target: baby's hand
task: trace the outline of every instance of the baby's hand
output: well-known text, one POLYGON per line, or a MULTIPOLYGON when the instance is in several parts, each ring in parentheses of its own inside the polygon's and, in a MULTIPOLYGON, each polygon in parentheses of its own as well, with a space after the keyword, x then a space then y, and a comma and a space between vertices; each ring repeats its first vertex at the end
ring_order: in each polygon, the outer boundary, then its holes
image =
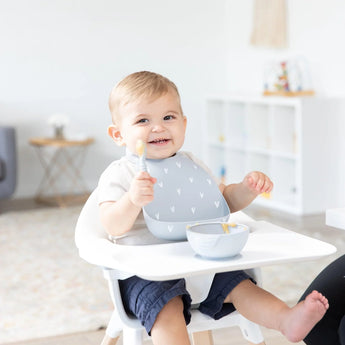
POLYGON ((154 197, 154 185, 156 182, 156 178, 151 177, 147 172, 139 172, 133 180, 130 187, 129 192, 129 198, 132 203, 137 206, 142 207, 153 201, 154 197))
POLYGON ((267 193, 271 192, 273 188, 273 184, 269 177, 264 174, 264 173, 256 171, 252 172, 251 172, 244 177, 243 183, 247 188, 256 194, 267 193))

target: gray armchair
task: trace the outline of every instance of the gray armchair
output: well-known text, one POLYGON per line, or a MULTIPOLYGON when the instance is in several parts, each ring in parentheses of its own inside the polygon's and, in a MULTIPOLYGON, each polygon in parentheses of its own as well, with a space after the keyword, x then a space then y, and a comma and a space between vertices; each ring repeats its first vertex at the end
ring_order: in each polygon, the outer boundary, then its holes
POLYGON ((17 177, 16 148, 15 129, 12 127, 6 127, 0 126, 0 199, 8 198, 13 194, 15 190, 17 177))

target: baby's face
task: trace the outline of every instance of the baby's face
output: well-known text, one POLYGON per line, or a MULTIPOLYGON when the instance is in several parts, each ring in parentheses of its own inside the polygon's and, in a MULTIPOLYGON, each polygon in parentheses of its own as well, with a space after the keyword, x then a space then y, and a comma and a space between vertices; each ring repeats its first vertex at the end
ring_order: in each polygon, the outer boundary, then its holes
POLYGON ((120 107, 121 121, 120 119, 119 128, 123 143, 128 147, 131 152, 136 153, 136 144, 139 139, 143 141, 146 145, 146 157, 152 159, 160 159, 167 158, 175 154, 182 146, 184 141, 186 126, 186 118, 183 116, 178 96, 174 90, 172 90, 153 101, 143 100, 136 102, 127 104, 120 107))

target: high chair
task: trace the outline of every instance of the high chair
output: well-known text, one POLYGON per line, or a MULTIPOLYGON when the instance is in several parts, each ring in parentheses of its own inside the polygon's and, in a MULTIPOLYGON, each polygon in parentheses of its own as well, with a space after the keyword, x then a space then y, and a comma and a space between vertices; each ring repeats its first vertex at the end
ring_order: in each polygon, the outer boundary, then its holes
MULTIPOLYGON (((334 253, 336 248, 326 243, 304 236, 266 222, 256 222, 241 212, 232 215, 231 220, 240 223, 244 223, 250 226, 252 232, 245 247, 239 256, 224 260, 205 260, 196 256, 193 252, 187 241, 155 245, 136 246, 115 244, 110 241, 99 220, 97 188, 91 195, 83 207, 76 226, 75 240, 81 257, 90 263, 103 267, 104 275, 108 282, 111 296, 115 308, 106 330, 106 334, 101 345, 115 345, 122 331, 124 345, 142 345, 143 327, 137 319, 126 313, 123 306, 119 289, 118 280, 137 275, 145 279, 156 280, 166 280, 184 277, 194 303, 199 303, 205 298, 210 284, 215 273, 246 268, 256 281, 261 285, 260 271, 258 267, 269 264, 313 259, 334 253)), ((246 319, 236 311, 216 321, 193 308, 191 321, 188 327, 194 345, 213 345, 211 330, 237 325, 241 330, 244 338, 252 344, 264 344, 262 334, 259 326, 246 319)))
MULTIPOLYGON (((97 197, 97 188, 91 195, 85 204, 79 217, 76 228, 76 242, 81 257, 92 263, 103 267, 104 276, 108 282, 111 297, 115 307, 106 330, 106 334, 101 345, 115 345, 122 331, 123 335, 123 345, 141 345, 143 332, 144 328, 138 320, 125 312, 122 302, 119 287, 118 280, 127 277, 127 273, 117 269, 107 267, 112 259, 110 256, 113 251, 117 249, 125 250, 126 246, 116 245, 109 241, 106 233, 99 221, 97 197)), ((241 330, 244 338, 253 344, 263 344, 263 337, 261 332, 259 326, 246 319, 236 311, 225 317, 219 320, 215 320, 201 313, 196 309, 192 309, 191 313, 192 315, 191 321, 188 326, 188 330, 192 335, 193 344, 208 345, 213 345, 212 336, 210 330, 234 326, 238 326, 241 330)), ((260 284, 260 272, 257 268, 256 270, 250 270, 249 274, 260 284)), ((207 277, 201 275, 200 286, 207 277)), ((116 266, 116 260, 111 264, 116 266)), ((196 299, 192 297, 193 301, 196 299)))

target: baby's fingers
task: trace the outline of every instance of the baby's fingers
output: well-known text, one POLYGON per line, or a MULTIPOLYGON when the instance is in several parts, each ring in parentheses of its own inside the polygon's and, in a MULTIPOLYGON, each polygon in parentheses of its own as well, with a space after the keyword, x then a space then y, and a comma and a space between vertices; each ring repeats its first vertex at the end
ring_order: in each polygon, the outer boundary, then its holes
POLYGON ((136 175, 136 179, 140 181, 145 180, 150 181, 150 183, 155 184, 157 180, 156 178, 152 177, 151 176, 148 172, 141 171, 136 175))
POLYGON ((245 182, 246 180, 248 186, 250 189, 259 191, 261 188, 263 184, 263 182, 260 183, 260 177, 259 173, 255 172, 251 172, 250 175, 249 173, 245 179, 245 182))
POLYGON ((272 190, 273 186, 273 184, 269 177, 264 174, 260 172, 251 172, 247 177, 247 183, 249 188, 259 194, 264 192, 268 193, 272 190))
POLYGON ((262 189, 263 192, 268 193, 272 191, 273 187, 273 183, 267 176, 267 180, 266 178, 265 183, 262 189))
POLYGON ((255 186, 255 190, 260 193, 263 192, 263 189, 265 185, 265 180, 264 176, 260 176, 262 177, 259 177, 257 181, 255 186))
POLYGON ((271 192, 273 188, 273 184, 271 180, 267 177, 266 178, 263 185, 262 186, 260 190, 260 193, 269 193, 271 192))

